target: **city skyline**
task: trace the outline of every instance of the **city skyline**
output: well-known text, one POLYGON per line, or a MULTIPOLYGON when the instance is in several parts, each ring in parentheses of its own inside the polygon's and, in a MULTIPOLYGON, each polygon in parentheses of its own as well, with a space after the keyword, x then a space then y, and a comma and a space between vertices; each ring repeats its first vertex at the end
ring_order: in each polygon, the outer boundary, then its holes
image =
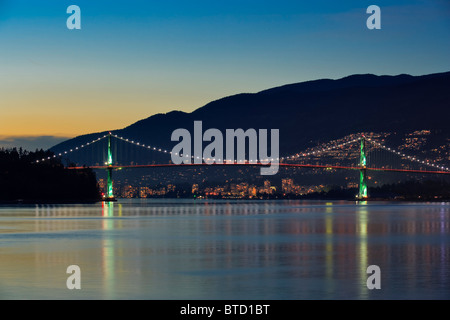
MULTIPOLYGON (((354 171, 340 171, 346 164, 360 161, 360 152, 359 143, 353 143, 357 140, 358 134, 325 143, 295 156, 281 159, 282 162, 288 162, 317 163, 328 164, 328 168, 283 168, 278 175, 269 177, 260 175, 254 170, 248 167, 239 169, 234 173, 225 169, 201 167, 182 170, 170 170, 146 171, 143 167, 131 169, 140 171, 134 174, 126 165, 116 173, 112 192, 119 198, 142 198, 155 197, 184 198, 263 199, 270 197, 276 199, 296 197, 325 196, 329 191, 332 197, 353 197, 352 192, 358 188, 357 176, 354 171), (338 163, 342 168, 332 168, 331 163, 338 163)), ((367 138, 372 142, 365 146, 367 158, 378 163, 381 168, 391 168, 399 165, 396 160, 402 159, 411 162, 408 164, 404 163, 400 165, 404 170, 413 170, 424 165, 434 167, 435 160, 444 161, 449 158, 450 150, 447 144, 439 146, 435 145, 428 152, 425 147, 432 137, 431 130, 421 130, 408 133, 403 136, 397 150, 379 144, 397 134, 387 133, 381 134, 367 133, 367 138), (414 153, 421 154, 425 159, 425 163, 409 156, 414 153), (391 158, 387 154, 396 154, 391 158)), ((367 174, 367 180, 372 188, 382 187, 388 189, 390 184, 397 184, 411 179, 423 182, 429 178, 413 173, 404 175, 387 177, 384 173, 379 174, 375 171, 367 174)), ((98 171, 99 177, 98 181, 100 189, 104 195, 107 189, 107 182, 102 171, 98 171)), ((442 170, 449 170, 443 167, 442 170)))
POLYGON ((259 2, 256 7, 254 1, 217 3, 175 1, 162 4, 134 2, 116 3, 77 1, 82 13, 82 30, 67 30, 65 23, 68 16, 66 9, 71 3, 51 1, 0 1, 0 36, 6 49, 0 54, 2 109, 0 146, 27 145, 49 147, 66 138, 82 134, 124 127, 153 114, 175 110, 192 111, 215 99, 243 92, 256 92, 279 85, 323 78, 337 78, 359 73, 394 74, 406 73, 414 75, 447 71, 450 46, 446 33, 450 26, 450 6, 444 1, 392 1, 369 2, 353 1, 336 4, 319 1, 309 5, 290 1, 277 2, 271 1, 259 2), (365 23, 368 16, 364 10, 371 4, 380 5, 382 12, 382 30, 368 30, 365 23))

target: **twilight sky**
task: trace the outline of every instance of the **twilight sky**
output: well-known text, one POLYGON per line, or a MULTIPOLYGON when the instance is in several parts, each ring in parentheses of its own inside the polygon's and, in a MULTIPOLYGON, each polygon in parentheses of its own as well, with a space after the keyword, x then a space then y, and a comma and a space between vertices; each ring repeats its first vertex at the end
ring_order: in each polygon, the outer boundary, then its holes
POLYGON ((0 146, 50 147, 62 139, 82 134, 120 128, 157 113, 164 113, 175 109, 189 112, 213 100, 241 92, 256 92, 279 85, 323 78, 340 78, 354 73, 395 74, 405 73, 416 75, 450 71, 450 2, 446 0, 372 0, 326 1, 202 0, 128 1, 82 0, 0 0, 0 146), (66 28, 67 6, 75 4, 81 8, 81 30, 70 30, 66 28), (381 30, 368 30, 366 8, 373 3, 381 8, 381 30))

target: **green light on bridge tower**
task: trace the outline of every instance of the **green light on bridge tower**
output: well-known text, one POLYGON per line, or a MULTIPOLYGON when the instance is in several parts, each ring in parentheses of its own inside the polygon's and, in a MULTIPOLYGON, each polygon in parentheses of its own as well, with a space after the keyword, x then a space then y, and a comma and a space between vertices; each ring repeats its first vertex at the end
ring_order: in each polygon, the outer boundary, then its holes
POLYGON ((367 199, 368 197, 367 182, 367 177, 366 168, 367 162, 365 144, 365 139, 363 136, 361 139, 360 160, 359 167, 360 165, 360 173, 359 192, 357 198, 360 199, 367 199))
POLYGON ((105 201, 115 201, 115 198, 113 192, 112 168, 113 161, 112 157, 111 142, 111 131, 108 136, 108 148, 107 163, 106 163, 108 167, 107 170, 107 185, 106 196, 105 201))
POLYGON ((107 165, 112 165, 113 163, 112 157, 111 144, 111 133, 109 133, 108 138, 108 152, 107 165))

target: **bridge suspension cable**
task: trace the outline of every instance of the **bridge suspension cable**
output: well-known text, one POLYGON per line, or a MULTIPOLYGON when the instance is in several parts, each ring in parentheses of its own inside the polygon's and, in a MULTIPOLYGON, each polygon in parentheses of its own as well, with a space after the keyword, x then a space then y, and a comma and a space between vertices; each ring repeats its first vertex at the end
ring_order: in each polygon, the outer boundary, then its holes
MULTIPOLYGON (((317 156, 324 153, 359 141, 364 137, 369 142, 375 146, 383 149, 413 162, 444 171, 450 171, 448 167, 431 163, 427 161, 421 160, 416 157, 407 155, 406 154, 389 147, 387 147, 376 141, 362 134, 355 138, 335 145, 321 147, 315 150, 306 151, 282 157, 256 160, 249 160, 250 163, 256 162, 277 161, 295 160, 297 159, 312 156, 317 156)), ((65 151, 34 161, 37 163, 46 161, 75 152, 100 141, 107 138, 110 135, 115 138, 142 148, 166 154, 172 154, 172 151, 155 146, 147 145, 143 143, 111 133, 108 133, 100 137, 91 141, 65 151)), ((187 154, 183 156, 195 159, 200 159, 200 157, 187 154)), ((202 157, 201 159, 205 161, 216 160, 215 158, 206 158, 202 157)), ((224 159, 216 159, 220 161, 224 159)))
POLYGON ((45 161, 50 160, 57 157, 66 155, 84 148, 108 137, 108 134, 107 134, 103 136, 86 143, 71 149, 61 152, 50 157, 39 159, 41 160, 36 160, 35 163, 37 163, 45 161))
MULTIPOLYGON (((301 152, 288 156, 273 158, 259 160, 262 162, 265 161, 272 161, 276 160, 280 161, 297 159, 298 158, 312 156, 316 156, 327 151, 330 151, 358 141, 362 138, 358 136, 358 138, 350 140, 340 144, 334 146, 323 148, 318 150, 301 152)), ((55 158, 59 156, 63 156, 86 147, 107 138, 109 134, 102 135, 103 136, 81 145, 59 153, 54 155, 51 157, 43 158, 34 162, 38 163, 55 158)), ((171 154, 173 152, 166 149, 154 146, 144 144, 136 141, 132 139, 122 137, 115 134, 111 134, 111 136, 128 143, 144 148, 162 153, 171 154)), ((200 159, 200 157, 196 157, 192 155, 187 154, 184 156, 194 159, 200 159)), ((202 160, 211 160, 216 161, 215 157, 211 159, 202 157, 202 160)), ((216 159, 219 161, 222 159, 216 159)))
POLYGON ((347 141, 333 146, 318 148, 320 149, 314 151, 304 152, 297 153, 293 155, 279 158, 282 160, 291 160, 301 158, 301 157, 316 156, 325 152, 340 148, 346 145, 350 144, 355 143, 361 140, 362 137, 357 137, 357 138, 347 141))
MULTIPOLYGON (((280 157, 276 158, 260 159, 261 162, 268 161, 272 161, 276 160, 278 161, 282 161, 290 159, 290 160, 302 157, 305 157, 313 155, 318 155, 327 151, 330 151, 341 147, 361 140, 361 136, 357 138, 353 139, 334 146, 328 147, 313 151, 303 152, 297 153, 290 156, 280 157)), ((112 134, 112 136, 123 141, 145 148, 164 153, 172 154, 172 152, 165 149, 140 143, 133 140, 118 136, 119 135, 112 134)), ((189 157, 193 159, 200 159, 200 157, 196 157, 192 155, 186 154, 185 157, 189 157)), ((211 160, 216 161, 215 157, 211 159, 202 157, 202 160, 211 160)), ((220 161, 223 159, 218 159, 216 160, 220 161)), ((252 162, 252 160, 249 161, 252 162)))
POLYGON ((438 169, 446 171, 450 171, 448 167, 442 166, 437 165, 433 163, 429 163, 428 161, 421 160, 411 156, 407 155, 392 148, 388 147, 385 146, 371 139, 366 137, 366 141, 368 141, 374 145, 392 153, 398 155, 411 161, 414 162, 438 169))

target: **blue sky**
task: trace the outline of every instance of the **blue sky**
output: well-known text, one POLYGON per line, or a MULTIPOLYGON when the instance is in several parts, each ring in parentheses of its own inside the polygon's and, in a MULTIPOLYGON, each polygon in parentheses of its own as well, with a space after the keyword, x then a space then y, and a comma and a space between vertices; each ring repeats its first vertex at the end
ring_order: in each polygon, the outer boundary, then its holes
POLYGON ((35 136, 66 137, 123 127, 152 114, 177 110, 191 111, 215 99, 242 92, 255 92, 280 85, 322 78, 340 78, 354 73, 395 74, 405 73, 419 75, 450 70, 450 3, 442 0, 414 1, 389 0, 361 1, 229 1, 124 1, 0 0, 0 126, 0 139, 14 144, 16 138, 43 142, 35 136), (66 7, 76 3, 81 9, 81 30, 67 30, 66 25, 66 7), (368 30, 366 8, 373 3, 381 8, 382 30, 368 30))

